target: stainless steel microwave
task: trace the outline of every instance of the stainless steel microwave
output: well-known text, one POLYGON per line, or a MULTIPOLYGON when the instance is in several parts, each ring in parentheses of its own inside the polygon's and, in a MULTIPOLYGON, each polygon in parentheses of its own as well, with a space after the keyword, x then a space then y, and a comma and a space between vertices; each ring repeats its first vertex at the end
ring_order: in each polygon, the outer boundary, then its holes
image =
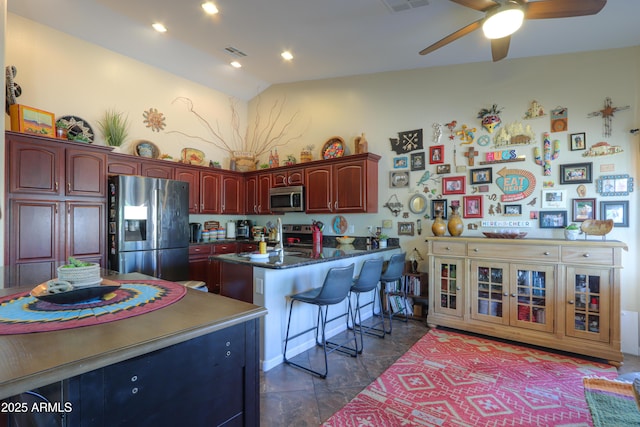
POLYGON ((304 212, 304 186, 290 186, 288 187, 278 187, 270 189, 270 209, 274 212, 304 212))

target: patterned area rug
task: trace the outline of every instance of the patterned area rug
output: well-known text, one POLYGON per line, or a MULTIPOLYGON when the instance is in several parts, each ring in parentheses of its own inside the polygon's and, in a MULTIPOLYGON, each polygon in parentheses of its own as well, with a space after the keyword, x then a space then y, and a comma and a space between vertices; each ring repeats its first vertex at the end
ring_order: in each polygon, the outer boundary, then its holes
POLYGON ((583 391, 583 377, 595 376, 612 379, 618 376, 616 369, 609 365, 447 331, 432 330, 422 338, 386 371, 342 409, 326 421, 324 426, 447 426, 466 427, 491 426, 591 426, 592 422, 583 391))
POLYGON ((601 378, 584 378, 584 391, 587 402, 592 415, 593 423, 595 427, 630 426, 640 426, 640 411, 639 406, 636 402, 632 383, 608 380, 601 378))

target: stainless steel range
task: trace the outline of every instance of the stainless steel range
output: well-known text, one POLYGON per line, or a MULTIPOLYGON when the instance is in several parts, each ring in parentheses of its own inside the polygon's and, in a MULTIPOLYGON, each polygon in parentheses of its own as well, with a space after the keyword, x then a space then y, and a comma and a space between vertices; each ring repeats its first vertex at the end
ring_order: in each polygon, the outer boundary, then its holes
POLYGON ((292 247, 313 248, 313 234, 311 225, 303 224, 283 224, 283 245, 286 247, 292 247))

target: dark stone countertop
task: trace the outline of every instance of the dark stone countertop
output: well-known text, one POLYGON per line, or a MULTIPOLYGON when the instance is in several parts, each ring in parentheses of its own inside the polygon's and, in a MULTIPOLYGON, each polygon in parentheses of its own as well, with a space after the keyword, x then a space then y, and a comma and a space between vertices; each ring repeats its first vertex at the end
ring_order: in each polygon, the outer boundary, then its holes
POLYGON ((210 259, 220 261, 239 264, 252 265, 258 267, 274 269, 285 269, 332 261, 343 258, 355 257, 378 252, 382 252, 400 249, 400 246, 390 246, 386 248, 370 249, 348 245, 339 245, 334 247, 328 246, 323 246, 321 250, 315 252, 312 248, 292 247, 285 247, 284 254, 281 262, 278 255, 271 251, 269 251, 270 256, 264 260, 252 260, 249 253, 211 255, 210 259))

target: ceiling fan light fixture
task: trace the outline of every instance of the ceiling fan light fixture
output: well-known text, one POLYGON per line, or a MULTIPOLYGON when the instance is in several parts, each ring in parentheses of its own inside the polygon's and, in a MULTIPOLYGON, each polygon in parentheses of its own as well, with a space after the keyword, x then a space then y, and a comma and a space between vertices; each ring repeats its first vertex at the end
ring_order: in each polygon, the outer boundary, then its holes
POLYGON ((488 39, 499 39, 511 35, 521 27, 524 19, 524 12, 521 6, 514 4, 507 4, 499 8, 493 13, 487 16, 483 23, 482 28, 485 35, 488 39))

